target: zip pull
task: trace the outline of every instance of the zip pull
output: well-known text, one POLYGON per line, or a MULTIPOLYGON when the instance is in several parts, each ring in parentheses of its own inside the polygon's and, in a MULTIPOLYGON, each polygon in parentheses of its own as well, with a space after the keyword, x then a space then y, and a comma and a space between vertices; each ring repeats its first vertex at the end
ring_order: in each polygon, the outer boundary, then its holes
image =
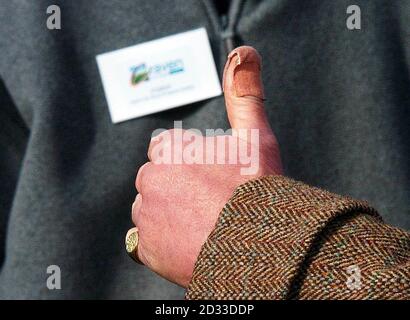
POLYGON ((236 25, 239 17, 241 13, 242 7, 244 0, 232 0, 229 9, 228 14, 221 17, 221 27, 222 29, 221 34, 221 38, 224 42, 227 53, 231 52, 235 48, 238 43, 238 39, 236 33, 236 25))
POLYGON ((223 41, 225 48, 228 53, 232 51, 239 42, 239 38, 236 34, 236 24, 238 20, 241 13, 242 7, 244 0, 231 0, 231 1, 227 15, 220 16, 217 11, 215 4, 213 0, 202 0, 208 13, 211 22, 213 26, 215 31, 219 34, 220 39, 223 41))
POLYGON ((232 24, 229 23, 229 19, 227 15, 223 15, 222 17, 221 15, 221 24, 222 30, 220 35, 223 42, 224 42, 227 53, 231 52, 234 49, 235 45, 234 41, 235 35, 234 29, 232 25, 232 24))
POLYGON ((235 35, 234 31, 229 29, 224 29, 221 34, 221 38, 224 42, 225 43, 225 47, 228 53, 232 51, 235 47, 235 35))

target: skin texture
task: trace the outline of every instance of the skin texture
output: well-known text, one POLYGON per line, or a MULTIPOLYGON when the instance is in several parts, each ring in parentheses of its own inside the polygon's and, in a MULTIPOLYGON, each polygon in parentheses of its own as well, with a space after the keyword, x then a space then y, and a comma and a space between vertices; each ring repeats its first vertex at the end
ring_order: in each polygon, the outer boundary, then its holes
MULTIPOLYGON (((222 209, 231 196, 236 187, 251 179, 270 174, 283 174, 278 144, 266 117, 263 98, 263 87, 261 79, 261 59, 256 50, 250 47, 239 47, 229 54, 224 73, 223 86, 228 118, 233 129, 259 129, 259 170, 251 175, 241 175, 241 164, 215 164, 158 164, 156 159, 161 154, 155 151, 159 143, 165 149, 181 153, 188 144, 186 140, 182 145, 182 149, 176 147, 175 137, 185 131, 172 130, 161 134, 151 140, 148 155, 149 161, 139 169, 136 179, 136 187, 138 193, 132 208, 132 220, 136 227, 130 230, 127 235, 138 230, 139 237, 138 248, 138 258, 146 266, 163 277, 184 287, 189 284, 197 257, 202 246, 213 229, 222 209)), ((229 147, 234 146, 233 141, 240 139, 250 145, 249 135, 224 136, 229 147)), ((204 139, 218 139, 215 137, 200 137, 204 139)))

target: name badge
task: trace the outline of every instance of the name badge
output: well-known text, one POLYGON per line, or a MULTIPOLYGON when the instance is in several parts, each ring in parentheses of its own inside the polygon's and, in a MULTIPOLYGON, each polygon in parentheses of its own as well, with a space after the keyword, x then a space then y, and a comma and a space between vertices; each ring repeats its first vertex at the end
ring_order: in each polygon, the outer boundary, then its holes
POLYGON ((192 103, 221 95, 222 91, 211 49, 207 33, 205 28, 198 29, 178 34, 103 54, 96 57, 112 121, 116 123, 192 103))

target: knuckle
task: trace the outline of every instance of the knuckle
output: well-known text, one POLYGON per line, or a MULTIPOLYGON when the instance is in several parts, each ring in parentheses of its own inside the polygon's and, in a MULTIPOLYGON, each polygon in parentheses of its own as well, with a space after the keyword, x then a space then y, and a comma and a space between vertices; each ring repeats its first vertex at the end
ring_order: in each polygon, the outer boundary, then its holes
POLYGON ((137 173, 135 184, 136 189, 141 193, 144 188, 145 183, 146 179, 146 176, 150 170, 150 167, 153 165, 149 162, 146 163, 140 167, 137 173))
POLYGON ((167 149, 171 147, 173 134, 169 131, 171 130, 166 130, 159 133, 159 134, 152 137, 151 138, 148 150, 148 157, 151 161, 155 161, 155 160, 159 155, 162 152, 167 149))

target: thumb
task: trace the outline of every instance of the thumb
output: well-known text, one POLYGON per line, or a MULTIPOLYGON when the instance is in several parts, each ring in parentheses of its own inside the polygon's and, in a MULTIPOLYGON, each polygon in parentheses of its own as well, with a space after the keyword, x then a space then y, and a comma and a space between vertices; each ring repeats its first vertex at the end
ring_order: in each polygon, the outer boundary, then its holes
POLYGON ((265 112, 264 105, 264 92, 261 77, 261 58, 257 51, 253 48, 248 46, 242 46, 233 50, 229 55, 225 67, 223 79, 223 87, 228 117, 232 129, 259 129, 261 134, 273 135, 272 131, 265 112))

